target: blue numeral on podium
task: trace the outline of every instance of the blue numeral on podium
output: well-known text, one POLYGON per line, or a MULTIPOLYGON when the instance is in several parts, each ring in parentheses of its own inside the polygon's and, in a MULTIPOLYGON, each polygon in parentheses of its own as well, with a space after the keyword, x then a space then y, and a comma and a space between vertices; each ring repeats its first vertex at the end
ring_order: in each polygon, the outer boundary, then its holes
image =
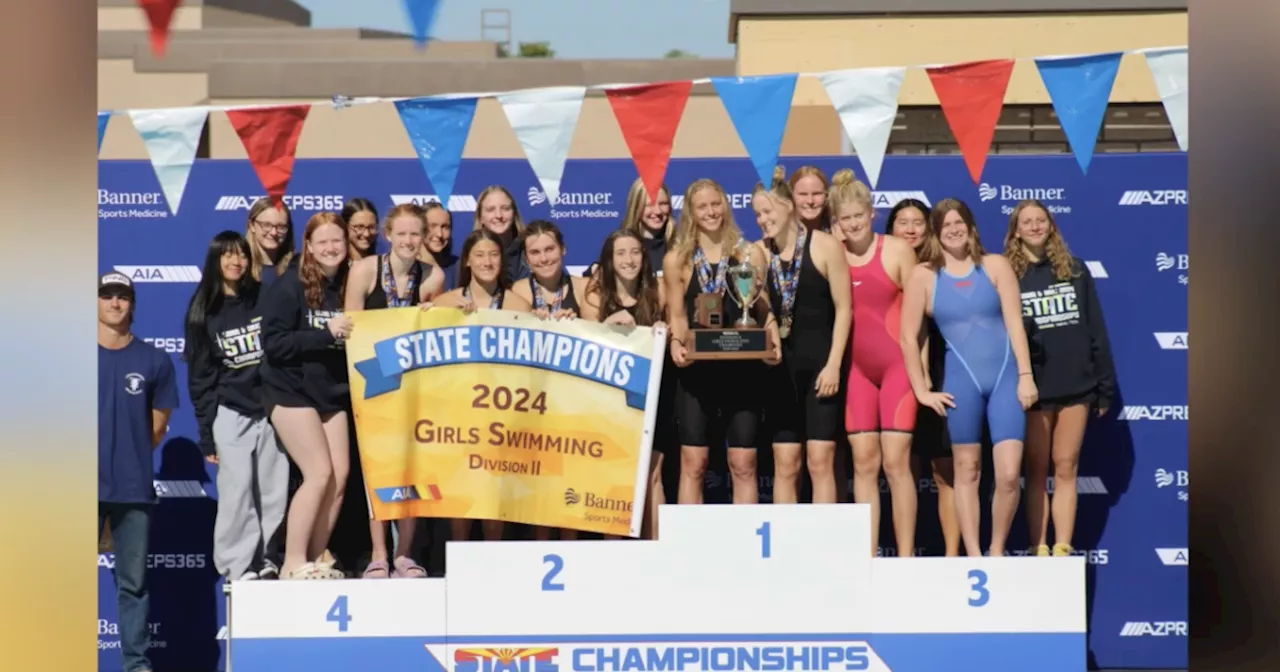
POLYGON ((990 596, 989 590, 986 587, 988 576, 985 571, 975 569, 968 572, 968 577, 971 582, 971 596, 968 601, 969 606, 974 607, 980 607, 984 606, 988 603, 990 596))
POLYGON ((561 556, 554 554, 544 555, 543 562, 551 565, 543 579, 541 589, 544 591, 564 591, 564 584, 555 582, 556 578, 562 570, 564 566, 564 562, 561 556))
POLYGON ((326 615, 326 621, 338 624, 339 632, 347 632, 349 623, 352 619, 348 612, 348 597, 345 595, 339 595, 326 615))
POLYGON ((770 523, 766 521, 756 530, 756 534, 761 538, 761 557, 766 559, 771 557, 771 534, 770 523))

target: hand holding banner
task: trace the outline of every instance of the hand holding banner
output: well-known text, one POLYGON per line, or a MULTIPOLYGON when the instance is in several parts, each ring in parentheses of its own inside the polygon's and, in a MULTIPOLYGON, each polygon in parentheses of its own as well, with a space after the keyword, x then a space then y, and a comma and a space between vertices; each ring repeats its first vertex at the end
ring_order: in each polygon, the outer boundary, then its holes
POLYGON ((638 537, 644 504, 657 395, 666 340, 664 331, 643 327, 628 329, 578 321, 549 321, 502 311, 482 311, 467 315, 456 309, 436 308, 426 311, 414 307, 354 313, 354 331, 346 346, 359 451, 373 516, 379 520, 418 517, 489 519, 638 537))

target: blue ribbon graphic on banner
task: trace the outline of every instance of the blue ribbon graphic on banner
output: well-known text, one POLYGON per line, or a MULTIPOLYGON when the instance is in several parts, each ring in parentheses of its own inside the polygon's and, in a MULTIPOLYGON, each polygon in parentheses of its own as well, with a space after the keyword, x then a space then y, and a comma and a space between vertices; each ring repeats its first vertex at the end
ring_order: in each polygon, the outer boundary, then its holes
POLYGON ((459 364, 506 364, 536 368, 586 379, 623 390, 629 407, 643 410, 647 394, 651 363, 647 358, 585 339, 558 333, 518 327, 481 325, 438 328, 411 332, 374 343, 375 357, 355 363, 355 368, 365 380, 365 399, 396 391, 404 374, 415 370, 459 364))
POLYGON ((1098 135, 1104 119, 1108 102, 1123 54, 1112 53, 1078 57, 1037 59, 1036 64, 1064 133, 1082 171, 1087 173, 1094 151, 1098 135))
POLYGON ((447 208, 454 188, 477 105, 477 98, 420 98, 400 101, 395 103, 402 122, 428 177, 430 183, 441 203, 447 208))

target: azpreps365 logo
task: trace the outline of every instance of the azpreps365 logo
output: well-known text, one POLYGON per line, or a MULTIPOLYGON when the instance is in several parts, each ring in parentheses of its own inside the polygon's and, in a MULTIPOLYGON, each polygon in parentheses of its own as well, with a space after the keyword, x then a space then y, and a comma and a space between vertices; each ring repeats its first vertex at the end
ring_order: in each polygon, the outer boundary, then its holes
POLYGON ((1123 193, 1119 200, 1118 205, 1123 206, 1149 206, 1188 205, 1188 190, 1131 190, 1123 193))
POLYGON ((559 648, 540 648, 523 647, 519 648, 477 648, 457 649, 454 653, 454 672, 559 672, 556 658, 559 652, 559 648))

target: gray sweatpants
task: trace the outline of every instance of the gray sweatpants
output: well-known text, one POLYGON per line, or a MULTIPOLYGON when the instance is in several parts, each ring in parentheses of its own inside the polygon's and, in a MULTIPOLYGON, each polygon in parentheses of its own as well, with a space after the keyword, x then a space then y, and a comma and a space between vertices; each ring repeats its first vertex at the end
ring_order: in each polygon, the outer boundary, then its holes
POLYGON ((219 406, 213 425, 213 436, 219 461, 216 480, 218 495, 218 504, 214 530, 213 559, 218 572, 232 580, 238 579, 250 569, 258 567, 263 560, 265 548, 284 520, 288 499, 289 462, 267 417, 248 417, 224 406, 219 406))

